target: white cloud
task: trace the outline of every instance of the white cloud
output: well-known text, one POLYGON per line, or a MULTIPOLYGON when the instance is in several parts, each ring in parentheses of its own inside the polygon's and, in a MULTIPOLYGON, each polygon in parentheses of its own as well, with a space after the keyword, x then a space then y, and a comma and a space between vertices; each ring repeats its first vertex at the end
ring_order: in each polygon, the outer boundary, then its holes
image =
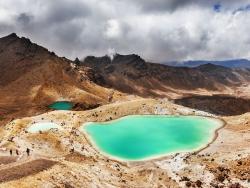
POLYGON ((111 19, 107 21, 106 28, 104 33, 107 38, 110 39, 116 39, 120 37, 121 37, 122 33, 120 25, 118 21, 114 19, 111 19))
POLYGON ((45 0, 41 1, 37 0, 0 0, 0 37, 13 32, 29 37, 33 41, 39 43, 62 56, 66 56, 73 59, 76 57, 83 57, 87 55, 103 55, 107 53, 109 49, 113 49, 119 53, 136 53, 149 60, 158 62, 176 60, 199 59, 219 59, 242 58, 250 58, 250 37, 249 33, 250 27, 250 11, 240 11, 233 13, 238 9, 244 7, 250 4, 250 0, 220 0, 221 11, 217 12, 213 10, 213 5, 219 2, 214 0, 207 1, 203 0, 198 2, 194 0, 185 1, 181 0, 170 1, 156 0, 152 6, 152 1, 146 0, 131 0, 126 1, 116 0, 94 0, 90 1, 84 0, 45 0))

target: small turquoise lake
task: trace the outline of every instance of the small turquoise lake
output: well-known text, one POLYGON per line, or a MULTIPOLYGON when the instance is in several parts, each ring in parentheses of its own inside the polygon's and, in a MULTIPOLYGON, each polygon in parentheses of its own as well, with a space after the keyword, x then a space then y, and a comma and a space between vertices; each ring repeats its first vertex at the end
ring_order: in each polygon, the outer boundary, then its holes
POLYGON ((93 146, 103 154, 118 160, 135 161, 146 160, 180 152, 188 152, 195 151, 204 147, 214 139, 215 131, 223 125, 223 122, 217 119, 198 116, 175 116, 153 115, 135 115, 131 116, 127 116, 113 121, 101 123, 86 123, 79 129, 87 135, 93 146))
POLYGON ((57 110, 71 110, 73 107, 73 103, 66 101, 59 101, 55 102, 50 105, 49 106, 50 109, 57 110))

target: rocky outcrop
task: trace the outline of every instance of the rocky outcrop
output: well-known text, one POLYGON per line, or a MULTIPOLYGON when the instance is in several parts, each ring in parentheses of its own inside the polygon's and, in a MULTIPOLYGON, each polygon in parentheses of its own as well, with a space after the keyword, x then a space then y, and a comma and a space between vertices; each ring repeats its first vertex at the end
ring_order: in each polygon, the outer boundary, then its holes
POLYGON ((126 63, 124 64, 131 64, 129 63, 136 64, 134 63, 138 64, 142 64, 146 62, 138 55, 134 54, 128 55, 124 55, 116 54, 113 59, 112 62, 112 63, 119 64, 124 63, 122 64, 126 63))
POLYGON ((91 56, 87 56, 84 60, 84 62, 88 64, 88 63, 92 63, 93 65, 104 64, 110 64, 111 62, 111 58, 108 56, 99 57, 91 56))

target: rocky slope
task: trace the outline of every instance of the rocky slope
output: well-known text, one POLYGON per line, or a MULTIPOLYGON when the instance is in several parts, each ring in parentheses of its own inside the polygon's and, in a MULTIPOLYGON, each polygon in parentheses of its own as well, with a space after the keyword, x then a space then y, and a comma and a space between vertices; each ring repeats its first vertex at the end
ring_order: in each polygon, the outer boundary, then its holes
POLYGON ((76 67, 73 62, 65 58, 61 58, 44 48, 38 45, 33 43, 27 38, 19 38, 15 33, 0 39, 0 116, 9 119, 13 117, 35 115, 33 114, 44 112, 49 109, 45 108, 52 102, 58 100, 69 100, 85 105, 93 105, 106 103, 110 94, 114 92, 102 87, 101 87, 90 81, 88 74, 92 71, 85 67, 77 68, 76 67))
POLYGON ((206 64, 195 68, 179 67, 173 67, 165 65, 145 62, 143 59, 136 55, 122 55, 116 54, 112 60, 108 56, 100 57, 94 57, 92 56, 86 57, 84 61, 79 64, 89 67, 95 70, 95 74, 93 76, 93 81, 106 87, 110 87, 126 93, 134 94, 146 97, 151 96, 157 97, 174 96, 181 96, 190 93, 212 92, 217 93, 228 93, 228 90, 233 91, 235 88, 247 83, 248 85, 250 82, 250 69, 232 69, 221 66, 210 64, 206 64))

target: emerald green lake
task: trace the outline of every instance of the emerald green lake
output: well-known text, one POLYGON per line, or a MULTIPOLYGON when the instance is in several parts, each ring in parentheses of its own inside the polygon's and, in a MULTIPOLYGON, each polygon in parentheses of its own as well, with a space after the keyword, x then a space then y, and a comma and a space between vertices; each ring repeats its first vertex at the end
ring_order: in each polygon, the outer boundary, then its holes
POLYGON ((73 104, 71 102, 65 101, 57 101, 59 102, 55 102, 50 105, 49 104, 49 108, 56 110, 71 110, 73 108, 73 104))
POLYGON ((113 121, 102 123, 88 123, 82 126, 80 130, 87 134, 94 147, 102 153, 118 160, 135 161, 149 159, 158 157, 179 152, 186 152, 198 150, 204 147, 213 140, 215 132, 223 123, 216 119, 197 116, 178 116, 144 115, 134 115, 132 116, 127 116, 113 121))

